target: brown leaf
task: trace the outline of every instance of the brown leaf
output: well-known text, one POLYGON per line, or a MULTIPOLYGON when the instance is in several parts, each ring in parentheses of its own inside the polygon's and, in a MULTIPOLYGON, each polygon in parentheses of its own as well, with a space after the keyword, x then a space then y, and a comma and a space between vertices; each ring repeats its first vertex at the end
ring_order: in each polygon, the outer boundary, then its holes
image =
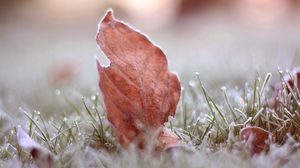
POLYGON ((297 83, 298 84, 297 87, 300 91, 300 68, 298 67, 297 71, 294 73, 296 73, 297 83))
POLYGON ((269 132, 261 128, 252 126, 254 127, 249 127, 243 128, 240 132, 240 137, 242 141, 249 145, 250 150, 251 154, 258 154, 265 150, 269 149, 270 142, 270 138, 272 138, 272 133, 269 132))
POLYGON ((81 65, 79 61, 73 58, 72 61, 66 60, 60 60, 56 62, 50 67, 48 77, 49 75, 49 81, 52 85, 61 86, 68 84, 78 77, 80 70, 81 65))
POLYGON ((180 95, 180 83, 176 74, 172 73, 168 70, 168 65, 166 57, 160 48, 156 46, 144 35, 136 31, 124 23, 114 19, 112 11, 108 11, 100 24, 96 39, 99 46, 111 62, 109 67, 103 67, 97 59, 97 65, 100 76, 100 80, 99 85, 103 95, 106 107, 108 120, 111 122, 115 129, 122 146, 126 148, 133 141, 138 141, 139 147, 143 149, 143 138, 145 134, 154 135, 157 130, 161 129, 163 125, 167 120, 169 116, 174 116, 180 95))
POLYGON ((294 82, 297 82, 296 87, 296 89, 297 87, 299 91, 300 89, 300 67, 296 67, 295 69, 294 67, 293 74, 295 77, 295 81, 294 81, 289 77, 288 76, 288 81, 287 81, 290 85, 292 89, 294 86, 294 82))
POLYGON ((165 128, 164 127, 160 134, 158 139, 157 148, 156 150, 159 151, 165 151, 169 149, 177 147, 181 147, 184 146, 184 145, 180 138, 174 133, 169 129, 165 128))
POLYGON ((284 76, 285 81, 289 84, 292 89, 293 89, 295 86, 298 90, 300 90, 300 68, 298 67, 296 68, 294 68, 293 73, 294 78, 295 76, 295 80, 291 79, 290 75, 288 75, 288 74, 284 76), (295 85, 294 82, 298 82, 296 84, 296 87, 295 85))
MULTIPOLYGON (((297 67, 293 69, 292 74, 294 77, 294 81, 289 74, 284 75, 284 80, 289 86, 293 91, 295 87, 296 88, 299 90, 300 93, 300 67, 297 67), (296 85, 294 84, 296 81, 296 85)), ((277 82, 273 84, 274 90, 273 94, 270 101, 270 106, 276 110, 274 111, 279 111, 280 109, 280 102, 278 100, 279 95, 282 90, 283 90, 282 83, 278 81, 277 82)), ((287 92, 290 93, 290 89, 287 89, 287 92)))

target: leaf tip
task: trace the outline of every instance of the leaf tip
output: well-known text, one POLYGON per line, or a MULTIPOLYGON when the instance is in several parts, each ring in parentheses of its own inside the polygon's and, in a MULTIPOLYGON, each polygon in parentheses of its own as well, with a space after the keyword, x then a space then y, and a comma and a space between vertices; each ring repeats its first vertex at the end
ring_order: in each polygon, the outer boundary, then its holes
POLYGON ((108 9, 106 13, 101 22, 102 23, 107 23, 113 20, 114 16, 113 15, 113 10, 112 9, 108 9))

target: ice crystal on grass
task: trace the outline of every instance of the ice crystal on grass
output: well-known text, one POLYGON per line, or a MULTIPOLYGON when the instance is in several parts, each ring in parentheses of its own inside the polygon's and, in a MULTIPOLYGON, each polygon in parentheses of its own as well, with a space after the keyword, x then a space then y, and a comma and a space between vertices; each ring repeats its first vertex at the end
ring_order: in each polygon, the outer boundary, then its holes
MULTIPOLYGON (((181 150, 177 150, 170 153, 164 153, 159 157, 155 157, 145 150, 143 156, 133 148, 125 152, 119 145, 115 134, 105 116, 105 112, 98 94, 92 93, 84 98, 79 102, 68 102, 74 106, 73 110, 63 114, 59 118, 55 117, 48 121, 43 115, 43 110, 40 115, 33 112, 23 110, 23 116, 27 118, 22 126, 28 133, 30 137, 45 149, 50 151, 56 158, 58 167, 85 167, 89 166, 96 167, 183 167, 238 167, 293 167, 300 155, 299 146, 299 131, 298 120, 299 106, 295 103, 300 100, 295 90, 289 90, 281 76, 273 75, 275 83, 280 83, 281 89, 275 90, 273 81, 266 83, 264 78, 258 79, 244 86, 234 87, 226 86, 226 89, 215 91, 205 88, 205 81, 195 80, 193 86, 186 88, 178 106, 176 116, 165 125, 173 131, 195 151, 191 153, 181 150), (240 138, 240 130, 248 126, 257 126, 273 133, 274 142, 270 144, 269 150, 252 157, 247 147, 240 138), (272 101, 278 101, 276 107, 272 101), (272 97, 276 92, 277 98, 272 97), (294 92, 295 97, 290 93, 294 92), (97 95, 94 100, 93 95, 97 95), (36 122, 37 118, 40 122, 36 122)), ((23 149, 16 142, 17 123, 14 127, 8 127, 7 131, 2 132, 0 154, 0 165, 4 167, 29 167, 34 163, 30 153, 23 149)), ((14 117, 6 114, 10 118, 14 117)))

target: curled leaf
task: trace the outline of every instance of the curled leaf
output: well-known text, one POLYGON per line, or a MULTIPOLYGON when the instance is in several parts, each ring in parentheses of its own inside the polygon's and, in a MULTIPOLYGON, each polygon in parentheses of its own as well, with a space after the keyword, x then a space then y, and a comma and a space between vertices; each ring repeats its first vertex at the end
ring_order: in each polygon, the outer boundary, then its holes
POLYGON ((120 142, 123 147, 127 148, 130 143, 134 141, 138 143, 140 148, 143 148, 143 138, 145 134, 150 135, 154 135, 157 130, 161 129, 163 125, 167 120, 169 116, 175 115, 176 108, 180 95, 180 83, 176 74, 172 73, 168 70, 168 65, 166 57, 160 48, 156 46, 144 35, 136 31, 126 24, 113 18, 112 11, 108 11, 100 23, 97 35, 97 42, 101 49, 111 62, 109 66, 105 67, 101 65, 99 60, 97 60, 97 65, 100 76, 100 80, 99 85, 103 95, 106 107, 108 120, 111 122, 118 136, 120 142))
POLYGON ((245 127, 247 128, 243 128, 240 132, 240 136, 241 140, 245 142, 248 146, 250 149, 251 154, 258 154, 262 152, 264 150, 268 150, 269 148, 270 143, 272 140, 272 133, 269 132, 261 128, 257 127, 245 127))
POLYGON ((35 161, 37 166, 40 167, 46 168, 50 168, 54 166, 54 159, 53 155, 39 144, 32 139, 22 128, 18 128, 17 136, 18 144, 26 151, 30 153, 32 157, 35 161))

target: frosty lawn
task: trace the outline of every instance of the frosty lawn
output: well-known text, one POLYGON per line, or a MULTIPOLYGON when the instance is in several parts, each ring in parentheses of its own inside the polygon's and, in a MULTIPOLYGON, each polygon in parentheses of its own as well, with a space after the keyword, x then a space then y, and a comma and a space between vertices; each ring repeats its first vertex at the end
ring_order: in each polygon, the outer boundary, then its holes
MULTIPOLYGON (((136 140, 136 135, 132 136, 127 135, 132 129, 132 125, 126 130, 122 130, 124 125, 111 124, 107 119, 107 103, 105 99, 106 91, 102 91, 104 98, 99 94, 93 94, 86 97, 82 96, 81 102, 73 101, 67 97, 73 95, 65 95, 64 99, 69 105, 71 110, 60 109, 63 115, 46 121, 41 112, 21 107, 19 109, 27 120, 25 125, 19 125, 7 126, 14 120, 18 119, 1 111, 1 130, 0 167, 135 167, 263 167, 296 167, 300 154, 299 150, 300 116, 300 97, 298 84, 297 73, 284 72, 279 69, 278 74, 257 75, 255 80, 242 86, 237 87, 205 89, 205 81, 201 81, 201 77, 197 72, 194 80, 189 81, 189 86, 181 90, 181 98, 174 117, 170 117, 160 120, 158 125, 155 120, 150 122, 136 115, 136 119, 142 121, 151 130, 150 132, 145 131, 134 125, 136 132, 140 139, 136 140), (159 150, 159 153, 154 153, 153 149, 157 147, 158 142, 155 134, 150 133, 154 130, 159 130, 163 124, 169 129, 173 139, 170 141, 181 144, 159 150), (267 132, 267 137, 258 141, 264 144, 258 151, 253 152, 253 143, 258 138, 254 136, 245 138, 241 135, 241 130, 251 126, 260 128, 267 132), (270 141, 265 144, 265 140, 270 141)), ((116 118, 110 118, 111 123, 116 118)), ((168 116, 174 112, 167 112, 168 116)), ((135 123, 133 118, 130 124, 135 123)))

